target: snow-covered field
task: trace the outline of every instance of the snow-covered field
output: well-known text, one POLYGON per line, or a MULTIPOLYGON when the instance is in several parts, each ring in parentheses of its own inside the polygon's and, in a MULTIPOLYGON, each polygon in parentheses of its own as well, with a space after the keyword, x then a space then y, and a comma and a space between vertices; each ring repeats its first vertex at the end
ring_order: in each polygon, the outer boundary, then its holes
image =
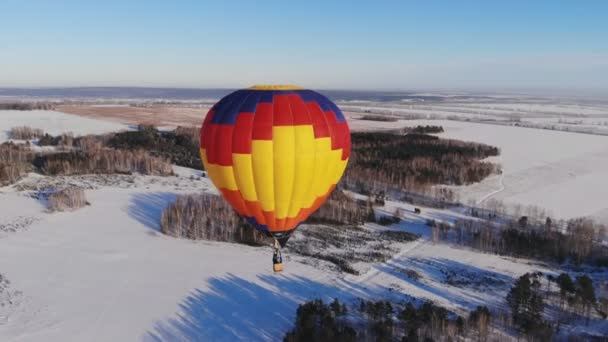
POLYGON ((420 125, 442 125, 445 132, 438 135, 443 137, 483 143, 499 147, 502 154, 487 160, 501 164, 504 174, 490 177, 479 183, 455 188, 465 203, 471 201, 476 203, 493 198, 512 205, 533 205, 543 208, 556 217, 565 219, 584 216, 591 216, 608 224, 608 183, 605 178, 608 173, 608 136, 595 135, 527 128, 514 126, 493 125, 463 121, 441 120, 401 120, 397 122, 387 122, 358 120, 351 114, 350 125, 357 130, 378 130, 420 125))
POLYGON ((608 137, 604 136, 590 135, 507 126, 488 125, 473 123, 449 121, 416 121, 411 124, 441 124, 446 131, 440 136, 457 139, 480 142, 500 147, 501 155, 493 159, 502 165, 503 175, 489 178, 478 184, 462 188, 461 195, 466 199, 481 200, 486 193, 488 186, 503 190, 495 193, 492 197, 513 204, 536 205, 546 209, 559 218, 569 218, 581 216, 595 216, 608 223, 608 217, 604 216, 607 209, 608 183, 604 180, 608 172, 608 137))
MULTIPOLYGON (((358 276, 346 275, 307 263, 305 257, 286 255, 286 270, 279 275, 271 272, 271 249, 225 243, 195 242, 167 237, 160 233, 158 224, 162 210, 180 194, 216 190, 198 171, 175 167, 176 176, 164 178, 138 175, 47 177, 31 174, 16 185, 0 189, 0 341, 277 341, 292 327, 298 303, 315 298, 337 298, 352 303, 358 298, 392 298, 400 301, 409 297, 428 299, 457 311, 470 309, 481 303, 495 308, 504 306, 504 298, 513 281, 523 273, 531 271, 555 272, 546 266, 525 260, 489 255, 444 244, 431 244, 426 219, 449 222, 464 216, 456 211, 422 208, 422 215, 414 215, 412 206, 398 202, 387 202, 387 213, 399 207, 405 210, 404 221, 390 228, 420 233, 422 239, 407 243, 387 262, 367 265, 367 271, 358 276), (41 200, 35 198, 35 188, 67 184, 84 186, 91 205, 73 212, 47 214, 41 200), (419 273, 419 279, 408 277, 408 269, 419 273)), ((579 164, 587 165, 578 172, 596 180, 599 175, 588 165, 588 155, 605 162, 606 141, 592 136, 553 136, 547 132, 489 125, 475 126, 471 123, 443 122, 447 136, 496 144, 503 149, 506 191, 513 181, 547 168, 558 174, 557 180, 538 189, 560 185, 563 169, 579 164), (561 146, 557 151, 547 152, 552 143, 561 146)), ((89 120, 53 112, 31 114, 52 123, 38 126, 32 116, 18 112, 0 121, 0 131, 18 125, 40 127, 54 134, 70 131, 80 134, 127 128, 122 125, 114 126, 92 125, 89 120)), ((514 193, 533 199, 531 191, 514 193)), ((369 223, 365 229, 385 229, 369 223)), ((608 334, 608 328, 599 326, 598 331, 608 334)), ((587 194, 598 191, 597 183, 587 194)), ((575 182, 570 192, 580 184, 575 182)))
POLYGON ((43 131, 52 135, 57 135, 70 132, 81 135, 90 134, 98 134, 128 129, 127 125, 105 121, 86 118, 70 115, 55 111, 46 111, 42 110, 30 111, 0 110, 0 143, 8 140, 8 131, 12 128, 18 126, 27 126, 42 129, 43 131))

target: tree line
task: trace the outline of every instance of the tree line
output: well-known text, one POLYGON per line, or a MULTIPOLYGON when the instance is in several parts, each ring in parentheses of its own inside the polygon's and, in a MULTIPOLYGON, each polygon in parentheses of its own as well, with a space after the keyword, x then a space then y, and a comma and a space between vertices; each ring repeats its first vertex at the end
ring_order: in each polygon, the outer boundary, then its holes
POLYGON ((94 151, 73 151, 39 155, 35 157, 32 163, 42 174, 54 176, 63 175, 104 174, 127 174, 138 173, 148 175, 168 176, 173 175, 173 169, 170 161, 162 158, 151 156, 147 151, 139 150, 131 151, 127 150, 105 149, 94 151))
POLYGON ((0 110, 18 110, 22 111, 33 110, 51 110, 55 108, 54 103, 44 102, 0 102, 0 110))
POLYGON ((473 248, 486 252, 517 257, 524 257, 560 263, 569 261, 578 264, 584 263, 602 266, 608 266, 608 248, 597 242, 604 239, 606 232, 606 227, 588 218, 577 218, 566 221, 564 225, 557 225, 548 217, 542 225, 530 222, 527 216, 523 216, 516 220, 504 222, 485 220, 459 219, 452 224, 440 223, 430 220, 427 224, 432 228, 433 241, 446 241, 473 248))
POLYGON ((353 152, 342 182, 349 188, 362 193, 367 193, 379 190, 392 189, 424 190, 438 184, 455 185, 460 185, 478 182, 491 174, 500 172, 499 166, 480 160, 500 154, 498 148, 487 145, 440 138, 423 134, 413 134, 401 135, 373 132, 371 133, 352 133, 352 148, 353 152))
POLYGON ((134 150, 143 149, 156 156, 171 159, 172 163, 181 166, 195 169, 202 170, 202 162, 200 158, 200 129, 193 127, 179 127, 172 131, 168 132, 162 132, 152 126, 140 126, 137 131, 130 131, 117 133, 113 133, 107 142, 107 146, 112 148, 134 150))
POLYGON ((603 297, 598 300, 592 278, 585 274, 579 275, 572 279, 568 273, 562 273, 557 277, 547 274, 544 278, 541 272, 525 273, 517 279, 507 295, 506 301, 511 313, 512 324, 524 335, 533 340, 545 341, 550 340, 559 332, 560 324, 569 323, 579 324, 575 321, 583 317, 587 325, 592 316, 597 312, 602 319, 606 319, 608 314, 602 310, 600 304, 608 299, 603 297), (545 319, 544 311, 549 305, 554 307, 557 302, 558 304, 551 320, 545 319))
POLYGON ((355 307, 348 307, 337 299, 327 304, 321 298, 298 305, 294 327, 284 337, 284 342, 335 341, 424 341, 447 340, 465 340, 469 338, 476 338, 481 341, 485 340, 488 336, 492 316, 490 310, 484 306, 480 306, 470 312, 465 316, 457 315, 429 301, 417 305, 410 301, 403 305, 383 300, 378 301, 360 300, 359 305, 355 307))
POLYGON ((268 242, 268 237, 250 226, 240 217, 234 211, 227 203, 218 196, 207 194, 200 195, 186 195, 178 197, 176 201, 165 209, 161 217, 161 232, 170 236, 195 240, 204 240, 242 243, 252 245, 261 245, 268 242))

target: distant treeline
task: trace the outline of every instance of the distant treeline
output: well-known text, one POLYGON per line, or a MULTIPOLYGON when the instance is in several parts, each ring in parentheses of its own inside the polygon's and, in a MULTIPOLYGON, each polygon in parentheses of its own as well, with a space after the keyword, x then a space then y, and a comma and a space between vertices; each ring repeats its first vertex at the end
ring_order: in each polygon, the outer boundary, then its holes
POLYGON ((108 146, 113 148, 134 150, 139 149, 144 149, 154 155, 170 159, 174 164, 185 167, 202 170, 202 163, 200 157, 200 129, 195 127, 179 127, 175 130, 170 132, 161 132, 152 126, 140 126, 139 130, 112 134, 108 142, 108 146))
POLYGON ((372 121, 389 122, 395 122, 399 120, 399 118, 398 117, 394 117, 382 115, 364 115, 364 116, 359 119, 362 120, 372 121))
POLYGON ((375 221, 375 216, 372 204, 368 202, 360 203, 342 191, 337 189, 332 192, 332 193, 325 203, 314 213, 310 216, 307 222, 312 223, 321 223, 342 225, 346 224, 359 225, 367 221, 375 221))
POLYGON ((432 227, 434 240, 450 241, 465 246, 496 254, 530 258, 560 263, 568 261, 578 264, 585 263, 608 267, 608 248, 596 242, 602 241, 606 232, 606 227, 586 218, 569 219, 565 224, 565 231, 548 217, 544 225, 530 223, 526 216, 522 216, 519 220, 507 222, 495 223, 491 221, 465 219, 456 221, 454 225, 440 224, 430 220, 428 224, 432 227))
POLYGON ((488 339, 490 331, 492 315, 488 308, 484 306, 479 306, 465 317, 457 315, 429 301, 417 305, 409 301, 404 307, 401 303, 390 302, 385 300, 375 301, 367 301, 361 300, 359 306, 350 308, 336 299, 332 303, 325 304, 320 298, 299 305, 296 314, 295 327, 284 336, 283 342, 334 341, 348 342, 363 341, 412 341, 475 340, 484 341, 488 339))
MULTIPOLYGON (((171 159, 164 155, 154 155, 143 149, 122 149, 109 147, 109 142, 114 136, 113 134, 99 135, 92 135, 76 137, 70 134, 63 134, 59 136, 52 136, 28 127, 15 127, 9 131, 12 135, 21 139, 31 139, 39 136, 38 146, 57 146, 57 151, 36 153, 31 150, 29 141, 25 144, 15 144, 11 142, 0 144, 0 185, 8 185, 14 183, 30 171, 38 172, 47 175, 117 174, 124 174, 139 173, 149 175, 169 176, 173 174, 171 159)), ((181 135, 174 132, 175 136, 181 135)), ((188 134, 181 131, 183 135, 188 134)))
POLYGON ((481 161, 482 159, 499 154, 499 148, 482 144, 440 138, 433 136, 421 134, 413 134, 401 135, 375 132, 371 133, 352 133, 352 147, 353 153, 344 177, 344 184, 358 192, 367 193, 380 189, 395 188, 413 190, 427 189, 432 185, 442 184, 451 185, 460 185, 478 182, 492 174, 500 171, 498 165, 481 161))
POLYGON ((4 102, 0 102, 0 110, 20 110, 24 111, 31 110, 50 110, 54 109, 54 104, 46 102, 31 102, 33 103, 17 102, 10 103, 4 102))
POLYGON ((124 174, 139 173, 149 175, 168 176, 173 174, 172 165, 168 160, 150 155, 145 151, 141 150, 133 151, 109 149, 102 149, 91 152, 75 151, 47 154, 37 156, 33 161, 34 166, 42 173, 48 175, 71 175, 94 174, 124 174))
POLYGON ((179 198, 163 212, 161 219, 161 232, 170 236, 195 240, 206 240, 242 243, 252 245, 260 245, 266 243, 268 238, 262 233, 249 226, 242 218, 235 214, 234 210, 222 199, 218 196, 207 194, 199 195, 186 195, 179 198))
POLYGON ((420 125, 415 127, 411 130, 412 133, 421 134, 428 134, 443 133, 444 131, 443 127, 441 126, 436 126, 428 125, 424 126, 420 125))

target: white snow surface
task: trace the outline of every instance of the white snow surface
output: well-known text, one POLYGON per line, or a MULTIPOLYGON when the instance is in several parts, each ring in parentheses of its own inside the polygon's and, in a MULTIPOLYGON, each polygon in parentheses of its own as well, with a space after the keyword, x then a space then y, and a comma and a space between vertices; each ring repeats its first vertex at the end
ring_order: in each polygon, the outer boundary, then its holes
POLYGON ((0 110, 0 143, 8 140, 8 132, 12 127, 21 126, 27 126, 41 129, 46 133, 54 135, 71 132, 77 135, 98 134, 128 129, 127 125, 120 124, 107 121, 98 120, 71 115, 55 111, 38 110, 32 111, 0 110))
POLYGON ((513 204, 534 205, 547 209, 558 218, 569 218, 583 216, 593 216, 608 223, 608 217, 604 217, 602 213, 608 209, 608 183, 605 178, 608 173, 608 136, 603 136, 544 130, 510 126, 488 125, 475 123, 451 121, 416 121, 411 124, 428 124, 443 125, 445 132, 439 136, 443 137, 484 143, 499 147, 502 154, 498 157, 489 159, 501 164, 503 169, 502 184, 500 184, 501 176, 490 177, 479 184, 464 187, 461 192, 463 197, 478 200, 487 193, 486 186, 491 184, 491 188, 498 189, 505 187, 502 191, 496 193, 491 197, 513 204))
MULTIPOLYGON (((277 341, 292 327, 298 303, 317 298, 330 299, 336 297, 353 304, 357 298, 403 300, 409 298, 430 299, 453 310, 468 310, 481 303, 494 308, 504 306, 504 297, 515 278, 528 271, 555 272, 542 265, 521 259, 507 258, 429 242, 429 231, 425 224, 427 219, 450 222, 463 216, 456 211, 422 208, 422 214, 414 215, 412 205, 389 201, 385 209, 389 214, 398 206, 406 212, 403 222, 390 228, 410 231, 422 235, 420 240, 403 244, 393 258, 385 263, 370 264, 367 272, 357 276, 346 276, 306 262, 306 258, 284 254, 286 270, 280 274, 272 273, 269 248, 224 243, 196 242, 168 237, 158 231, 161 211, 181 193, 216 192, 210 182, 197 171, 175 167, 176 177, 129 176, 125 175, 107 176, 47 177, 30 175, 15 186, 0 188, 0 229, 0 254, 0 273, 10 281, 10 292, 17 300, 0 310, 0 341, 277 341), (90 205, 74 212, 47 213, 43 202, 35 198, 35 191, 21 191, 20 187, 30 188, 50 185, 83 185, 90 205), (416 281, 403 274, 407 268, 422 276, 416 281), (488 278, 495 282, 490 287, 484 283, 488 278)), ((506 174, 513 174, 587 155, 603 155, 602 141, 589 140, 589 144, 574 140, 558 152, 537 156, 540 161, 513 146, 510 136, 514 134, 530 144, 545 143, 534 140, 535 134, 509 130, 499 134, 483 130, 503 128, 499 126, 468 126, 464 123, 442 122, 449 135, 502 143, 506 174), (524 165, 518 163, 517 153, 523 154, 524 165)), ((56 135, 66 129, 78 134, 93 133, 95 127, 85 125, 78 131, 81 118, 69 116, 55 121, 56 135)), ((19 119, 0 120, 0 130, 35 122, 29 115, 45 115, 19 112, 19 119)), ((559 143, 569 141, 561 136, 548 140, 559 143)), ((53 118, 61 118, 66 114, 47 112, 53 118)), ((386 229, 369 223, 366 229, 386 229)))
POLYGON ((349 124, 357 130, 377 130, 424 125, 436 125, 443 126, 445 132, 437 135, 442 137, 488 144, 500 148, 500 156, 488 158, 488 161, 499 163, 502 167, 503 174, 489 177, 479 183, 455 188, 464 203, 471 201, 478 203, 491 198, 501 200, 510 205, 534 205, 545 209, 556 218, 566 219, 585 216, 590 216, 608 225, 608 183, 605 178, 608 173, 608 136, 586 134, 501 125, 487 124, 463 121, 441 120, 400 120, 396 122, 386 122, 357 120, 351 118, 349 124))

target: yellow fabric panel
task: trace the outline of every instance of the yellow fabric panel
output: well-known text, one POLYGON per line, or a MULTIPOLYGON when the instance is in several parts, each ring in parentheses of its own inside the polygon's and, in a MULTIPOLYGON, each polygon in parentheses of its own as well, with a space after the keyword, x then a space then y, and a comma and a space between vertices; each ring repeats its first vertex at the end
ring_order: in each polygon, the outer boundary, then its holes
POLYGON ((215 169, 211 167, 207 159, 205 149, 200 148, 200 150, 202 162, 205 169, 209 177, 215 186, 219 189, 219 186, 216 180, 217 177, 213 174, 211 173, 216 170, 215 169))
POLYGON ((315 156, 315 140, 313 127, 309 125, 295 126, 295 173, 292 197, 288 213, 288 217, 296 217, 301 208, 306 208, 314 199, 310 193, 311 184, 314 176, 315 156))
POLYGON ((275 217, 279 219, 287 217, 293 191, 295 171, 295 126, 274 126, 273 131, 274 171, 274 177, 275 217))
POLYGON ((201 148, 201 158, 209 176, 214 184, 218 189, 238 190, 232 166, 222 166, 214 164, 209 164, 207 160, 205 150, 201 148))
POLYGON ((348 159, 344 160, 341 160, 341 154, 339 159, 337 169, 336 167, 336 172, 334 176, 334 180, 333 180, 332 184, 337 184, 342 176, 346 168, 348 161, 348 159))
POLYGON ((273 141, 267 140, 252 140, 252 161, 254 182, 257 196, 263 211, 275 211, 274 175, 274 162, 273 141))
POLYGON ((330 162, 331 152, 331 138, 319 138, 315 140, 315 148, 316 150, 315 155, 316 157, 314 174, 312 188, 314 197, 310 205, 311 206, 316 198, 325 194, 330 184, 327 178, 327 172, 330 162))
POLYGON ((232 156, 235 179, 239 189, 244 199, 248 201, 258 201, 256 190, 253 173, 252 156, 251 154, 241 154, 233 153, 232 156))
POLYGON ((274 212, 275 219, 280 219, 297 216, 301 209, 310 208, 317 199, 326 194, 330 187, 338 182, 346 167, 348 160, 341 160, 342 150, 331 150, 331 138, 314 138, 314 131, 311 125, 273 127, 273 140, 252 140, 252 154, 232 154, 233 166, 221 166, 208 163, 205 149, 200 150, 201 158, 209 176, 218 189, 239 190, 245 201, 258 201, 263 211, 274 212))
POLYGON ((231 166, 227 166, 211 165, 211 167, 216 169, 214 172, 218 178, 217 181, 221 189, 234 190, 238 190, 238 186, 237 186, 234 174, 233 167, 231 166))
POLYGON ((339 169, 340 165, 341 157, 342 153, 342 149, 337 150, 332 150, 328 153, 330 153, 328 169, 326 175, 327 185, 326 192, 328 187, 336 183, 336 175, 339 169))

